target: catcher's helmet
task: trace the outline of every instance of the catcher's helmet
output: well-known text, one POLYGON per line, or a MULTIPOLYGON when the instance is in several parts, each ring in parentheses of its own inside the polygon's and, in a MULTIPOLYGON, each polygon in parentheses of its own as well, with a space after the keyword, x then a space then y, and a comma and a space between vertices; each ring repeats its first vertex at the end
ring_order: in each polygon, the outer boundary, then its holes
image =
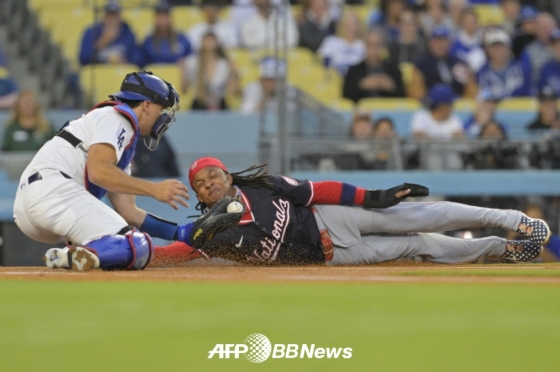
POLYGON ((167 108, 171 108, 179 103, 179 96, 174 87, 169 83, 147 71, 128 73, 121 85, 121 91, 111 95, 109 97, 115 100, 123 99, 126 100, 141 101, 148 100, 159 104, 167 108))
POLYGON ((156 149, 160 139, 175 120, 174 114, 179 108, 179 96, 176 90, 171 84, 147 71, 128 73, 121 85, 121 91, 109 96, 112 100, 151 101, 161 105, 167 110, 159 117, 153 127, 150 136, 148 143, 144 137, 145 146, 152 151, 156 149))

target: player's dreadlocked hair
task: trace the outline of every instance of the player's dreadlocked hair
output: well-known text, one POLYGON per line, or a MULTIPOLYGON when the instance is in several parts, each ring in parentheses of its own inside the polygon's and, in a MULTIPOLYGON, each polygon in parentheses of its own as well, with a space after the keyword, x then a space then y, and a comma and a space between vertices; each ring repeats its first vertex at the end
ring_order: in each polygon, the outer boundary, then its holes
MULTIPOLYGON (((261 188, 272 189, 273 185, 267 180, 267 177, 270 176, 269 170, 264 168, 269 164, 267 163, 260 165, 254 165, 248 168, 238 172, 234 172, 230 173, 233 179, 232 184, 239 186, 250 186, 256 188, 261 188), (244 175, 245 173, 253 171, 255 172, 248 174, 244 175)), ((208 209, 208 206, 201 202, 199 202, 194 209, 204 211, 208 209)))

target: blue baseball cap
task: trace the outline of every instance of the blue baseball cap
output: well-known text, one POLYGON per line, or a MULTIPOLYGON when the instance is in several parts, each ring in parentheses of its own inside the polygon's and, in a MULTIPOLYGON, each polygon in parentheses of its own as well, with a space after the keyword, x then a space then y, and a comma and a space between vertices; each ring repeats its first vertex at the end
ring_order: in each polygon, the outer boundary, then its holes
POLYGON ((163 0, 157 4, 155 5, 154 10, 156 13, 170 13, 171 7, 169 3, 167 1, 163 0))
POLYGON ((526 6, 523 6, 520 12, 518 20, 520 22, 524 22, 529 20, 533 20, 537 17, 538 13, 536 9, 532 6, 528 5, 524 5, 526 6))
POLYGON ((107 13, 120 13, 121 9, 121 8, 120 4, 116 1, 109 1, 105 4, 104 11, 107 13))
POLYGON ((452 104, 455 100, 455 95, 453 89, 449 85, 445 84, 435 84, 429 91, 426 99, 426 103, 429 107, 433 107, 442 104, 452 104))
POLYGON ((430 38, 443 38, 450 39, 451 37, 451 32, 447 27, 443 25, 440 25, 433 28, 430 35, 430 38))

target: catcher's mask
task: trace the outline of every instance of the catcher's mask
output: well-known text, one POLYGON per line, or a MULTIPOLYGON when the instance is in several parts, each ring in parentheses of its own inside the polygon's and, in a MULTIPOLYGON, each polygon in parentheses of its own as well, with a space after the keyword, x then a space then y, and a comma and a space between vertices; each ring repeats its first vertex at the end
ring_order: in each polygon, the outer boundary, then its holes
POLYGON ((112 99, 117 100, 121 99, 139 101, 149 100, 163 106, 165 110, 156 121, 149 137, 144 137, 144 142, 147 148, 152 151, 156 149, 161 138, 175 120, 175 113, 179 108, 179 96, 172 84, 154 75, 149 71, 143 71, 139 72, 133 72, 126 75, 121 85, 121 91, 109 96, 112 99))

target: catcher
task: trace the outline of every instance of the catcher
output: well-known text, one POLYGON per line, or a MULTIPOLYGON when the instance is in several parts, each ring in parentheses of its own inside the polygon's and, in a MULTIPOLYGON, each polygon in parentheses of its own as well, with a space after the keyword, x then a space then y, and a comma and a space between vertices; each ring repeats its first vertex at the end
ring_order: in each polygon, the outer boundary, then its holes
MULTIPOLYGON (((209 224, 199 231, 191 231, 182 241, 198 249, 201 254, 245 263, 279 265, 298 265, 313 264, 346 265, 370 264, 407 257, 420 256, 437 263, 459 263, 470 262, 484 256, 516 262, 528 262, 538 257, 551 234, 545 221, 530 218, 518 211, 481 208, 448 202, 401 202, 410 196, 420 197, 429 195, 428 188, 419 185, 405 184, 386 190, 367 190, 344 183, 327 181, 319 182, 302 181, 282 176, 272 176, 262 166, 253 166, 238 173, 230 173, 220 160, 208 157, 197 160, 190 168, 189 181, 199 201, 197 207, 206 213, 202 219, 214 218, 227 212, 228 205, 238 199, 244 207, 242 214, 234 214, 228 224, 238 219, 237 224, 228 229, 209 224), (521 233, 527 240, 511 241, 498 237, 475 239, 460 239, 434 233, 448 230, 486 226, 497 226, 521 233), (211 240, 195 238, 197 234, 204 236, 204 230, 221 230, 211 240)), ((166 249, 159 249, 157 253, 164 253, 166 249)), ((170 249, 178 248, 176 242, 170 249)), ((195 258, 191 253, 186 259, 195 258)))
MULTIPOLYGON (((43 259, 49 268, 64 268, 83 271, 99 268, 114 270, 141 270, 151 262, 154 251, 151 236, 171 240, 180 238, 187 228, 157 217, 136 206, 135 195, 148 195, 177 209, 179 205, 187 206, 188 188, 176 179, 155 183, 131 177, 131 161, 141 136, 148 149, 155 150, 159 141, 174 121, 174 113, 178 108, 179 96, 171 84, 147 71, 128 73, 122 82, 120 91, 110 96, 111 100, 99 104, 82 117, 65 124, 57 134, 40 149, 21 177, 14 204, 15 223, 30 238, 47 243, 67 242, 67 248, 50 248, 43 259), (100 200, 106 194, 114 210, 100 200)), ((230 220, 235 221, 236 215, 221 214, 212 219, 210 215, 189 225, 190 230, 209 221, 215 226, 221 226, 230 220)), ((197 240, 212 238, 211 234, 198 235, 197 240)))

